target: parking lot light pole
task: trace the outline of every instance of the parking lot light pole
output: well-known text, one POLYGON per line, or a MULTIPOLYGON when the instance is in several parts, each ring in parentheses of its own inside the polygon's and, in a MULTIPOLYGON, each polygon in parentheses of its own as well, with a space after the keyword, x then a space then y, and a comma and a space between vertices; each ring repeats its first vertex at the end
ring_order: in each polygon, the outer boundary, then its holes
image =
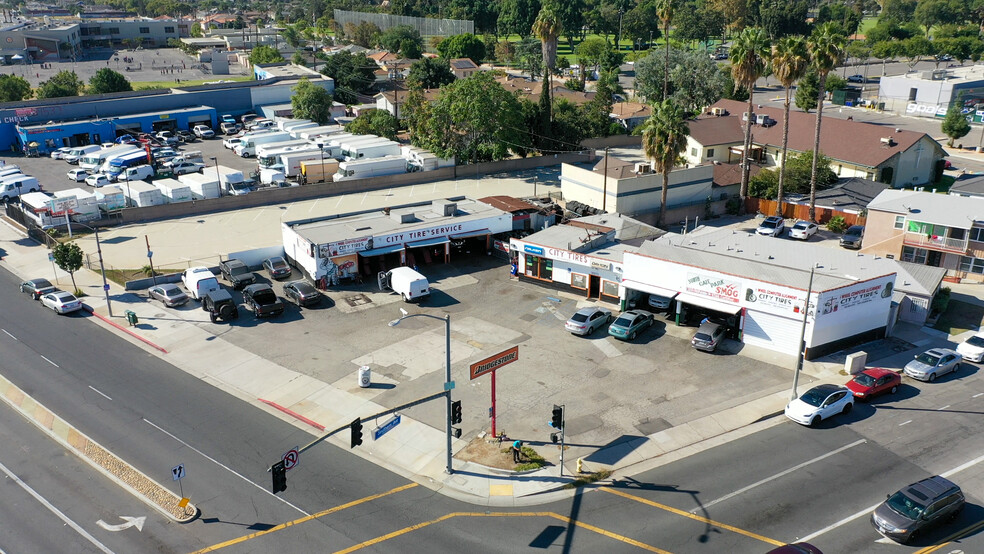
POLYGON ((795 369, 791 396, 791 400, 795 400, 798 396, 797 392, 799 375, 803 365, 806 346, 805 339, 805 335, 809 310, 810 298, 812 294, 812 288, 816 266, 815 263, 811 268, 810 276, 806 300, 804 306, 799 347, 795 369))
POLYGON ((453 474, 452 460, 452 436, 451 413, 452 409, 451 390, 453 386, 451 375, 450 334, 450 314, 446 314, 443 318, 438 316, 423 313, 409 314, 405 309, 400 308, 401 317, 395 320, 389 322, 388 326, 395 327, 403 320, 415 317, 423 317, 445 321, 445 380, 444 387, 447 391, 446 400, 446 473, 450 475, 453 474))

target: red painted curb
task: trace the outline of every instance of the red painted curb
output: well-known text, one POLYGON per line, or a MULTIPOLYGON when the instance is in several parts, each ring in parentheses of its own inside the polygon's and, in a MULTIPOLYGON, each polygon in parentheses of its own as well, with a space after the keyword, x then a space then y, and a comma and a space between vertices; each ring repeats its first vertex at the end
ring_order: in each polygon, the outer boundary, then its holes
POLYGON ((83 304, 83 309, 104 322, 126 333, 152 347, 166 354, 169 351, 158 345, 130 330, 95 312, 90 306, 83 304))
POLYGON ((324 426, 318 423, 291 410, 276 403, 265 399, 259 398, 258 400, 279 410, 322 431, 326 430, 324 426))

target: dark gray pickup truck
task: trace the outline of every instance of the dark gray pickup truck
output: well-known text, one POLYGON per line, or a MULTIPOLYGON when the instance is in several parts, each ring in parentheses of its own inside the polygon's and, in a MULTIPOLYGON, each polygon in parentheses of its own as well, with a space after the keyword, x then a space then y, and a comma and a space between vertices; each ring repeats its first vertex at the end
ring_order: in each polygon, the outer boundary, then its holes
POLYGON ((284 311, 285 305, 273 290, 271 286, 267 284, 260 283, 247 286, 243 290, 243 296, 245 304, 253 313, 256 318, 281 315, 284 311))

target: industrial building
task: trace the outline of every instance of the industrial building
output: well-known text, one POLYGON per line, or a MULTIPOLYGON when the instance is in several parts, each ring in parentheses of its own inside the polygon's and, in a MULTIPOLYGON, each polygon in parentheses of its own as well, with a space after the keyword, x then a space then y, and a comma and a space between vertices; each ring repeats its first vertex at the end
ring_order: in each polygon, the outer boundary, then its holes
POLYGON ((886 110, 905 115, 934 118, 943 118, 951 105, 958 102, 963 113, 969 120, 980 123, 984 117, 984 72, 984 66, 974 64, 967 67, 945 68, 913 72, 900 75, 880 77, 878 101, 884 104, 886 110))

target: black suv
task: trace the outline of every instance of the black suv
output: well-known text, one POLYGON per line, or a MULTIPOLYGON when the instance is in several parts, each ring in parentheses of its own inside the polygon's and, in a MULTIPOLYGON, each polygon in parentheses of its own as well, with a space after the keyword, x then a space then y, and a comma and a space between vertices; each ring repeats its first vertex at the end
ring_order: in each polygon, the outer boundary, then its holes
POLYGON ((944 521, 955 520, 964 507, 965 499, 960 487, 940 476, 933 476, 908 486, 889 496, 887 500, 876 508, 871 517, 871 523, 880 533, 889 538, 902 543, 908 542, 928 528, 944 521))
POLYGON ((220 263, 219 267, 222 277, 231 283, 236 291, 250 284, 255 283, 256 276, 245 263, 237 259, 230 259, 220 263))
POLYGON ((243 296, 245 304, 253 313, 255 317, 277 316, 284 312, 285 306, 269 284, 260 283, 247 286, 243 290, 243 296))
POLYGON ((202 299, 202 309, 209 312, 211 321, 215 323, 219 320, 228 321, 239 318, 239 311, 237 305, 227 290, 223 289, 209 291, 202 299))

